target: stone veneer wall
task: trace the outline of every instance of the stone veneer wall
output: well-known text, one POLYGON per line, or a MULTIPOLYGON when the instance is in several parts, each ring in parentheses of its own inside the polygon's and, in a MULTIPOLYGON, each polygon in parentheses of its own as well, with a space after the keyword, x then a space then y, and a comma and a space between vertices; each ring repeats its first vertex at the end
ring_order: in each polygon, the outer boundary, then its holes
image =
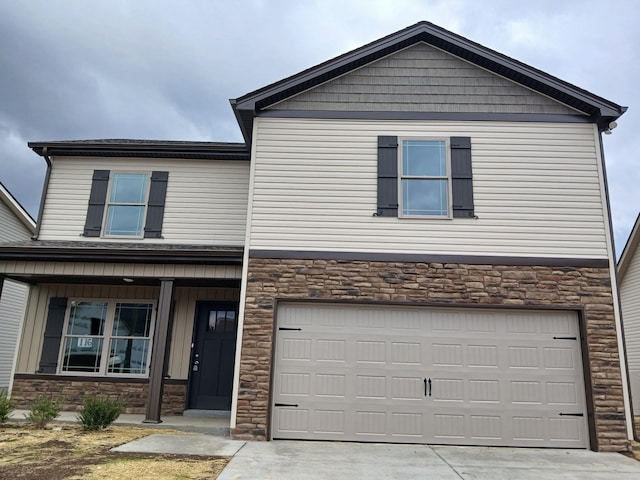
MULTIPOLYGON (((17 409, 28 409, 31 402, 39 396, 62 397, 61 410, 66 411, 79 411, 82 406, 84 395, 102 395, 114 400, 118 400, 124 403, 124 413, 139 414, 145 414, 148 397, 148 380, 134 381, 113 381, 91 378, 85 379, 77 377, 69 378, 47 375, 15 375, 11 396, 17 409)), ((186 382, 177 382, 165 381, 161 411, 162 415, 181 415, 185 409, 186 387, 186 382)))
POLYGON ((272 361, 272 347, 275 299, 322 299, 389 302, 421 302, 435 304, 454 304, 462 306, 478 304, 527 306, 532 308, 555 306, 584 308, 586 323, 598 449, 602 451, 625 451, 629 449, 625 423, 623 397, 609 269, 605 268, 418 263, 322 260, 250 259, 248 273, 236 424, 231 433, 235 439, 263 440, 267 438, 270 400, 269 392, 272 361))

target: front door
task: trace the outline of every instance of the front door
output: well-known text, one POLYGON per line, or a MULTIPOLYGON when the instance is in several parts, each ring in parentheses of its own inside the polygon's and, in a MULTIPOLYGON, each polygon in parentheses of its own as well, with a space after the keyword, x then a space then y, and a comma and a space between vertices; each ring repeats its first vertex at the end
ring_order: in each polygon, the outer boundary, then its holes
POLYGON ((196 307, 193 350, 191 360, 191 370, 188 399, 188 409, 230 410, 233 380, 237 326, 238 304, 229 302, 199 302, 196 307))

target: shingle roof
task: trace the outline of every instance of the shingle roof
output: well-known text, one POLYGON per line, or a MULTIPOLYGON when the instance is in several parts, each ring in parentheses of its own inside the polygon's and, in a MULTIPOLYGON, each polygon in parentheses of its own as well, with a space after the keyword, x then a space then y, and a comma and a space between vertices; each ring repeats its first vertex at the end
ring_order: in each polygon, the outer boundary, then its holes
POLYGON ((28 146, 41 156, 62 155, 66 156, 121 157, 131 156, 138 157, 164 158, 211 159, 222 160, 249 160, 251 155, 245 143, 221 142, 186 141, 149 140, 141 139, 89 139, 87 140, 53 141, 29 142, 28 146))

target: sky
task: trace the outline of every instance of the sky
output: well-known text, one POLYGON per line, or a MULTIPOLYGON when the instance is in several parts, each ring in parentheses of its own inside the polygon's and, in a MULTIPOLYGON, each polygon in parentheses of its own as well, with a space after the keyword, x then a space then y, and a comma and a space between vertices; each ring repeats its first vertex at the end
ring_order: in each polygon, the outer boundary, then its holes
POLYGON ((630 109, 619 119, 617 128, 604 141, 616 249, 619 256, 640 208, 640 144, 637 140, 640 125, 640 0, 335 0, 0 0, 0 180, 35 219, 38 210, 46 162, 26 146, 29 141, 123 138, 164 140, 243 141, 228 101, 413 24, 426 20, 630 109))

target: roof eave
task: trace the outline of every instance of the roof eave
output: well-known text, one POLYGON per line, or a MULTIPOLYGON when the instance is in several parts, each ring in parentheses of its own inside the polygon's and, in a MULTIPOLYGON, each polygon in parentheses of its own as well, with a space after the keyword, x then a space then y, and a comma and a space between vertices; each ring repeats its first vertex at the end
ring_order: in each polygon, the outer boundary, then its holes
POLYGON ((46 141, 44 142, 29 142, 28 146, 36 153, 41 156, 114 156, 121 157, 125 156, 140 157, 167 158, 231 159, 249 160, 250 156, 246 144, 236 143, 217 143, 205 144, 197 142, 190 143, 186 142, 141 142, 137 143, 104 141, 46 141))

